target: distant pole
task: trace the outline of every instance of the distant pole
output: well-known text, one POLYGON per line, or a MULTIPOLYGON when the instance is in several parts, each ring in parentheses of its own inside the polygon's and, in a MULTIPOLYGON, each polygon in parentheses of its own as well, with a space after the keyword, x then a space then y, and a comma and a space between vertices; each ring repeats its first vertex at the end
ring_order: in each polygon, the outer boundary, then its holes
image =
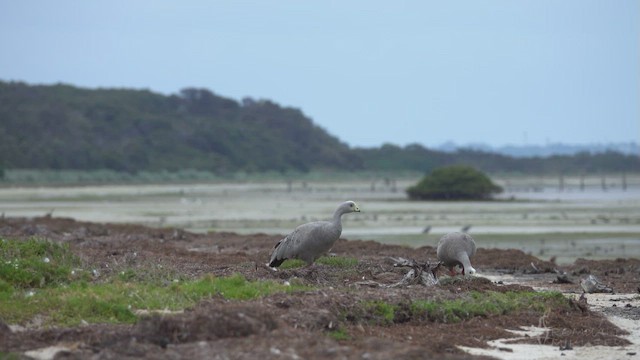
POLYGON ((627 185, 626 172, 623 172, 622 177, 622 187, 623 191, 626 191, 627 189, 627 185))
POLYGON ((603 191, 607 191, 606 178, 604 174, 601 177, 601 187, 603 191))
POLYGON ((563 174, 560 174, 559 179, 559 192, 563 192, 564 190, 564 179, 563 174))
POLYGON ((580 191, 584 191, 585 187, 585 183, 584 181, 585 179, 585 175, 583 174, 581 174, 580 179, 580 191))

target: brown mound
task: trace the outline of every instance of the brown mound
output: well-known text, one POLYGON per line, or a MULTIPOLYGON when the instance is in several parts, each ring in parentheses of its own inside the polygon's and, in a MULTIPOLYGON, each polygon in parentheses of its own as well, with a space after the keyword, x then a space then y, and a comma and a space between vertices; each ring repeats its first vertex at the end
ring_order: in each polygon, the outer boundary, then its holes
MULTIPOLYGON (((455 345, 484 346, 487 340, 510 336, 504 329, 543 323, 551 329, 542 341, 556 345, 569 340, 573 345, 598 344, 613 346, 625 344, 621 331, 601 316, 577 307, 542 314, 534 311, 473 318, 459 323, 446 324, 411 315, 411 301, 431 299, 453 299, 464 296, 471 291, 531 291, 529 287, 521 285, 499 285, 481 277, 453 279, 438 286, 388 287, 400 281, 408 269, 394 267, 389 257, 402 257, 423 261, 436 261, 434 247, 413 248, 356 240, 340 240, 332 251, 338 255, 359 259, 356 266, 342 268, 318 264, 310 269, 271 270, 264 266, 271 250, 280 237, 265 234, 241 235, 230 233, 193 234, 179 229, 155 229, 138 225, 90 223, 51 217, 31 219, 0 218, 0 236, 15 238, 40 237, 69 244, 86 265, 99 271, 98 282, 114 273, 129 269, 142 278, 156 275, 195 278, 208 274, 223 276, 239 273, 251 280, 299 281, 313 287, 312 291, 290 294, 281 293, 250 301, 228 301, 214 297, 181 314, 143 317, 134 325, 114 325, 96 324, 67 328, 48 328, 34 327, 14 333, 0 322, 0 352, 20 352, 60 344, 68 345, 69 350, 57 356, 64 358, 146 358, 151 359, 206 358, 214 354, 222 358, 367 358, 470 358, 455 345), (377 301, 397 306, 392 321, 386 321, 364 304, 377 301)), ((472 261, 480 271, 508 272, 516 276, 541 277, 551 275, 557 266, 516 250, 479 249, 472 261)), ((567 268, 574 278, 587 274, 595 274, 619 292, 637 288, 640 260, 597 261, 580 260, 567 268)))

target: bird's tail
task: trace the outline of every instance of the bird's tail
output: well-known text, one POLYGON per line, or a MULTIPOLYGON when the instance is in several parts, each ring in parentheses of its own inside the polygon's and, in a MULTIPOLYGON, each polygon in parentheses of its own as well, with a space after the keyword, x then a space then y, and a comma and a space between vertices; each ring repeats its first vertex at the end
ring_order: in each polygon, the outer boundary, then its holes
POLYGON ((287 259, 277 259, 275 258, 271 260, 269 264, 269 267, 274 267, 272 268, 278 267, 287 259))
POLYGON ((269 264, 270 267, 274 267, 274 268, 279 266, 287 259, 285 258, 278 258, 279 246, 282 244, 283 240, 280 240, 274 247, 269 264))

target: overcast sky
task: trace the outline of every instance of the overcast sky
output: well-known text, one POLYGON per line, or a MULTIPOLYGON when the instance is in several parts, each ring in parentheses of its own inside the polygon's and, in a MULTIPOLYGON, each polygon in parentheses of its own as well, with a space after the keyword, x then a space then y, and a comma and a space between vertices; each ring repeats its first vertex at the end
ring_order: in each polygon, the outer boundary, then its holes
POLYGON ((219 95, 239 100, 247 96, 301 109, 314 122, 352 146, 377 146, 387 142, 397 144, 420 143, 431 147, 450 140, 460 144, 485 143, 492 145, 640 141, 640 0, 426 1, 237 1, 148 0, 70 1, 0 0, 0 79, 45 84, 61 82, 84 87, 112 87, 143 88, 170 95, 185 87, 204 87, 219 95))

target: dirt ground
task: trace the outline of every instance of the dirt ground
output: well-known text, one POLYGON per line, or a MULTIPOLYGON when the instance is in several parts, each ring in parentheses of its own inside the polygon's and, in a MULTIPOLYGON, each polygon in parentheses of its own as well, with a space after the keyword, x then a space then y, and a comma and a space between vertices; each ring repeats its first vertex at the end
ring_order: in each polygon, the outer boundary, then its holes
MULTIPOLYGON (((393 323, 378 323, 366 321, 367 313, 357 320, 344 315, 357 310, 357 304, 365 300, 381 300, 401 306, 417 299, 453 299, 472 291, 516 291, 544 287, 568 293, 581 293, 580 280, 592 273, 618 293, 638 294, 640 290, 640 259, 621 259, 610 261, 577 260, 573 265, 560 267, 519 251, 479 248, 472 261, 479 274, 473 281, 464 280, 428 287, 418 285, 393 288, 381 287, 374 284, 390 285, 399 281, 408 270, 395 267, 389 256, 436 262, 435 247, 412 248, 367 241, 341 239, 331 251, 337 255, 359 259, 355 269, 347 270, 319 264, 310 269, 270 270, 265 266, 271 250, 281 237, 258 234, 245 236, 231 233, 192 234, 179 229, 158 229, 135 225, 85 223, 63 218, 42 217, 33 219, 0 218, 0 236, 22 238, 36 236, 70 244, 73 251, 105 277, 123 267, 143 269, 160 265, 166 270, 187 278, 197 278, 205 275, 226 276, 239 273, 250 279, 289 281, 293 279, 312 286, 315 290, 289 294, 280 293, 250 301, 229 301, 217 296, 201 302, 194 308, 178 314, 144 316, 134 325, 95 324, 72 328, 10 327, 0 321, 0 351, 27 354, 32 350, 61 345, 55 357, 62 359, 90 358, 101 359, 144 358, 149 359, 209 358, 214 359, 315 359, 414 359, 431 358, 460 359, 473 357, 456 346, 487 347, 487 341, 513 336, 507 329, 542 325, 549 329, 544 336, 530 339, 531 343, 580 346, 591 345, 621 346, 629 343, 623 331, 608 321, 602 313, 590 310, 589 305, 575 301, 571 310, 540 315, 524 311, 503 315, 475 318, 457 323, 443 323, 396 312, 393 323), (484 274, 507 274, 522 281, 517 284, 507 284, 482 278, 484 274), (328 333, 341 328, 350 336, 344 340, 334 340, 328 333), (557 281, 562 274, 568 282, 557 281)), ((640 319, 640 307, 617 306, 615 315, 633 319, 640 319)))

